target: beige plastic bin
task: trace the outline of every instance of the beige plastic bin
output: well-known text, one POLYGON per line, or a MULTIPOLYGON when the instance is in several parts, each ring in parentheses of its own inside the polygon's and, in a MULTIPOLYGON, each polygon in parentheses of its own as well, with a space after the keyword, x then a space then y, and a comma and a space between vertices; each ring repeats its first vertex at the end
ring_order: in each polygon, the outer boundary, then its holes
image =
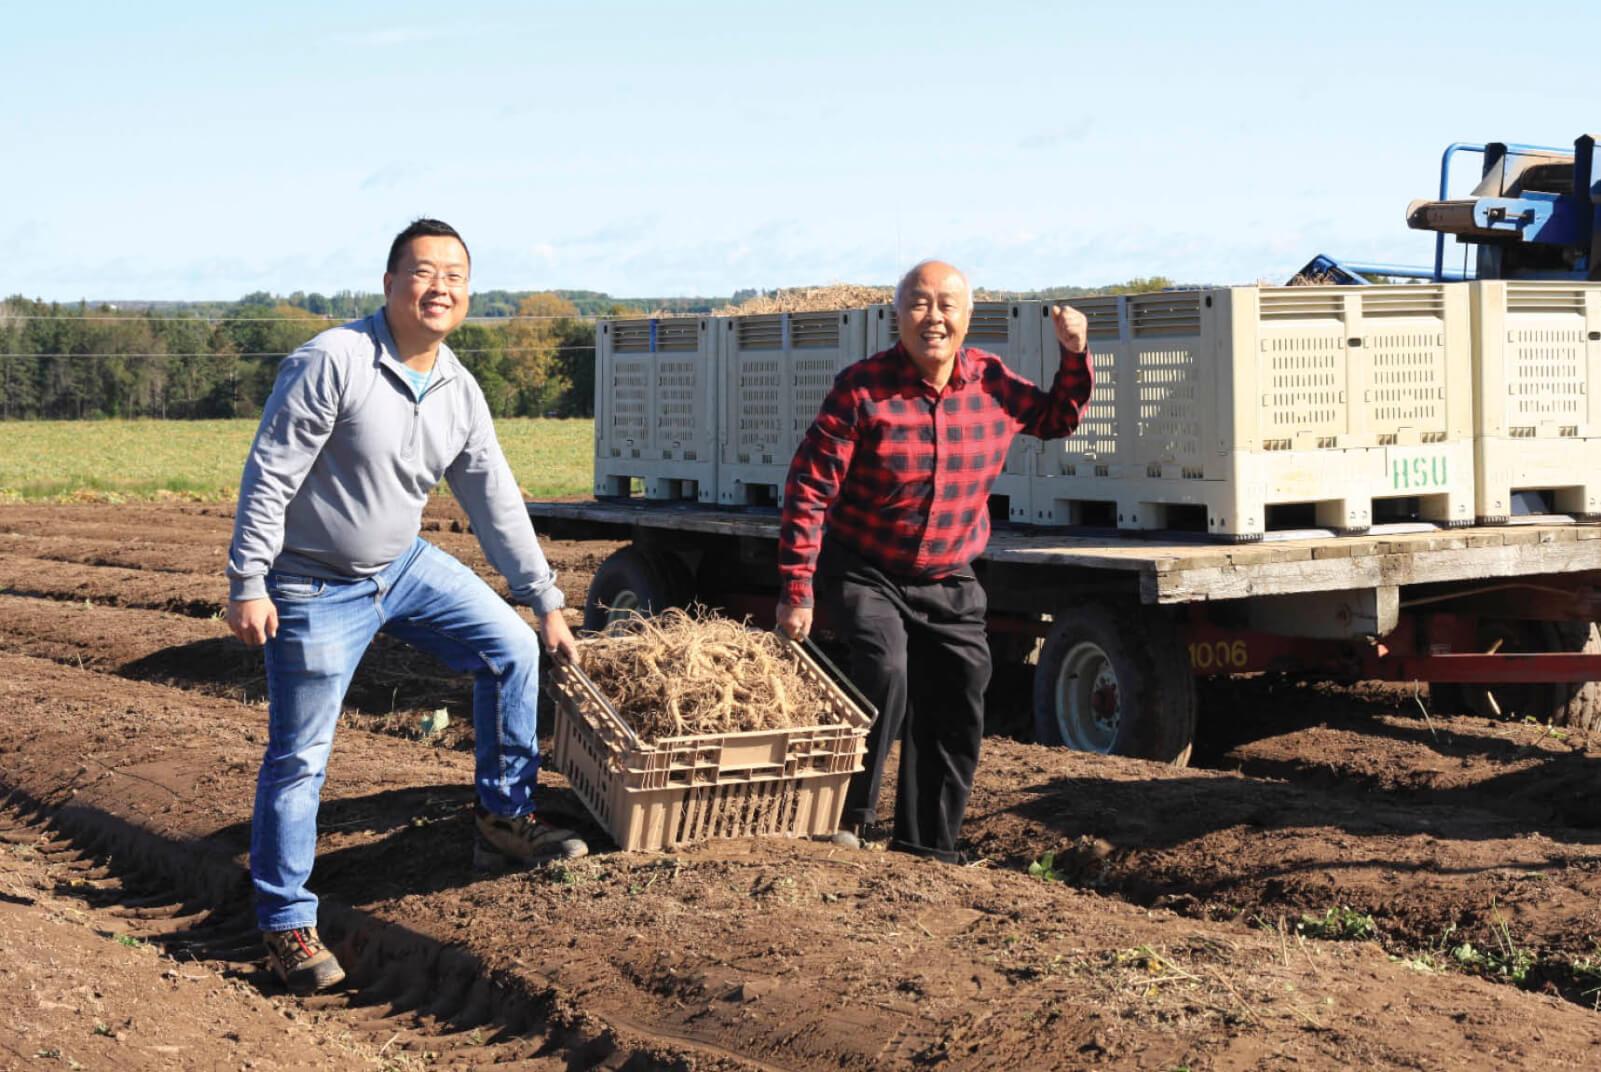
MULTIPOLYGON (((1094 388, 1078 428, 1071 437, 1043 442, 1038 452, 1031 496, 1034 523, 1044 525, 1110 525, 1115 519, 1115 505, 1134 472, 1130 445, 1136 440, 1136 407, 1119 405, 1120 377, 1132 359, 1127 299, 1113 296, 1066 299, 1066 303, 1080 310, 1087 318, 1094 388)), ((1045 342, 1054 343, 1054 327, 1048 322, 1049 306, 1042 307, 1042 350, 1045 342)))
POLYGON ((717 480, 718 321, 707 317, 600 321, 596 329, 594 494, 601 497, 628 497, 637 482, 645 498, 715 503, 717 480))
POLYGON ((767 314, 732 317, 720 322, 722 402, 719 433, 717 503, 727 506, 781 506, 788 467, 804 433, 809 428, 838 372, 864 356, 866 313, 859 310, 767 314))
POLYGON ((1475 377, 1479 387, 1475 417, 1477 477, 1476 515, 1481 523, 1498 523, 1528 508, 1588 518, 1601 514, 1601 283, 1486 281, 1472 284, 1475 377), (1517 492, 1538 493, 1520 496, 1522 503, 1513 503, 1517 492))
MULTIPOLYGON (((563 659, 552 663, 548 686, 556 703, 552 760, 596 820, 624 851, 660 850, 710 838, 761 836, 827 836, 837 830, 851 776, 862 769, 866 735, 871 719, 796 646, 801 670, 824 688, 833 723, 740 733, 704 734, 640 742, 582 670, 563 659)), ((582 643, 606 644, 605 637, 582 643)))
POLYGON ((1468 299, 1465 284, 1415 286, 1238 288, 1167 292, 1116 298, 1114 306, 1088 300, 1098 381, 1091 421, 1078 436, 1046 445, 1034 491, 1035 518, 1042 523, 1079 524, 1088 516, 1113 520, 1122 529, 1190 527, 1237 540, 1260 539, 1268 529, 1269 507, 1306 503, 1313 524, 1353 533, 1370 528, 1375 500, 1414 499, 1421 519, 1453 526, 1473 521, 1472 360, 1468 299))

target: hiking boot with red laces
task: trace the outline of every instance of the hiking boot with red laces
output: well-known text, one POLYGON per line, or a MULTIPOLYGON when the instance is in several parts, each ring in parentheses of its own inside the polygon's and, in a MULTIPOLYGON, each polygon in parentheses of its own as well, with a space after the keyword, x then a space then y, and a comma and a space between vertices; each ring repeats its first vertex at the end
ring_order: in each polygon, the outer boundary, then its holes
POLYGON ((303 927, 280 931, 263 931, 263 938, 268 950, 268 966, 285 984, 292 993, 305 995, 337 985, 345 978, 345 973, 332 952, 323 945, 315 927, 303 927))
POLYGON ((498 869, 514 865, 526 866, 554 859, 575 859, 588 854, 588 846, 574 831, 556 826, 532 813, 511 819, 494 815, 480 804, 475 806, 476 830, 473 864, 476 869, 498 869))

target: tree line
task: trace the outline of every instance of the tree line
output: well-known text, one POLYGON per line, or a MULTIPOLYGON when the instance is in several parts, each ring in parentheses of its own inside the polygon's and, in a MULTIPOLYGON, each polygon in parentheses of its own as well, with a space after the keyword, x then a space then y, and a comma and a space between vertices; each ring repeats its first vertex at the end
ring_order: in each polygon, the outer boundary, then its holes
MULTIPOLYGON (((297 292, 285 297, 257 291, 234 302, 143 302, 95 305, 50 303, 14 296, 0 301, 0 420, 28 419, 158 418, 165 419, 254 417, 260 414, 283 357, 328 327, 367 315, 383 305, 382 295, 342 291, 332 295, 297 292)), ((446 340, 479 382, 494 416, 593 416, 595 317, 705 313, 765 292, 750 289, 725 298, 616 299, 594 291, 480 292, 472 294, 472 317, 446 340)), ((1056 299, 1165 289, 1173 284, 1160 276, 1097 288, 1062 286, 1032 292, 980 293, 985 297, 1056 299)))
MULTIPOLYGON (((0 302, 0 419, 177 418, 253 417, 259 414, 283 357, 324 329, 374 311, 383 302, 380 295, 302 295, 285 298, 256 292, 235 303, 104 305, 46 303, 15 296, 0 302)), ((593 311, 585 315, 573 300, 553 291, 517 295, 491 291, 486 302, 473 295, 474 317, 446 340, 479 382, 495 416, 588 416, 593 414, 594 316, 636 314, 634 303, 585 302, 593 311), (484 304, 499 315, 477 320, 484 304)))

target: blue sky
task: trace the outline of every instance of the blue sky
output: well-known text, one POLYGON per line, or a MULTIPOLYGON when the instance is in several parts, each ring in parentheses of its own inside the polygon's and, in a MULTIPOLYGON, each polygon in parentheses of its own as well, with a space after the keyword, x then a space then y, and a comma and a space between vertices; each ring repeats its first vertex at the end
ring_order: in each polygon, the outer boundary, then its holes
POLYGON ((624 295, 726 294, 738 288, 888 281, 927 255, 955 260, 980 287, 1024 289, 1162 275, 1187 283, 1279 282, 1318 251, 1355 260, 1428 263, 1433 241, 1404 227, 1407 202, 1434 194, 1441 150, 1453 140, 1565 145, 1601 124, 1592 52, 1601 35, 1601 3, 1559 2, 1516 8, 1480 3, 832 3, 430 3, 63 3, 7 10, 1 48, 0 293, 52 299, 234 299, 249 291, 377 290, 390 237, 418 214, 450 220, 470 241, 476 289, 584 288, 624 295))

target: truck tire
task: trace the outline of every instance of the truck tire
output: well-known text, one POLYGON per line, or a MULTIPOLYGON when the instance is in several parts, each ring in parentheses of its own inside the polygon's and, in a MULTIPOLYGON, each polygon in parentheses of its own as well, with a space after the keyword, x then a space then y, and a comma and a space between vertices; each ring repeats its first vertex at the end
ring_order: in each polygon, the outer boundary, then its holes
MULTIPOLYGON (((1593 681, 1575 685, 1569 684, 1554 686, 1558 691, 1550 721, 1557 725, 1566 726, 1589 732, 1601 727, 1601 682, 1593 681)), ((1594 623, 1578 622, 1555 623, 1565 646, 1558 650, 1574 651, 1586 654, 1601 654, 1601 634, 1594 623)))
POLYGON ((1196 726, 1196 703, 1193 675, 1186 650, 1169 618, 1156 608, 1091 604, 1058 613, 1040 651, 1034 685, 1035 736, 1041 744, 1064 745, 1077 750, 1152 759, 1183 767, 1190 758, 1196 726))
MULTIPOLYGON (((1589 730, 1601 723, 1601 683, 1518 683, 1495 685, 1436 683, 1429 688, 1435 711, 1443 713, 1467 713, 1490 719, 1525 719, 1589 730)), ((1601 640, 1593 623, 1577 622, 1485 620, 1479 628, 1480 649, 1507 652, 1566 652, 1601 653, 1601 640)))
POLYGON ((595 573, 587 593, 583 628, 588 632, 599 633, 615 630, 620 623, 636 615, 651 616, 673 606, 683 605, 689 596, 685 582, 686 572, 672 556, 648 553, 632 545, 617 550, 605 559, 595 573))

